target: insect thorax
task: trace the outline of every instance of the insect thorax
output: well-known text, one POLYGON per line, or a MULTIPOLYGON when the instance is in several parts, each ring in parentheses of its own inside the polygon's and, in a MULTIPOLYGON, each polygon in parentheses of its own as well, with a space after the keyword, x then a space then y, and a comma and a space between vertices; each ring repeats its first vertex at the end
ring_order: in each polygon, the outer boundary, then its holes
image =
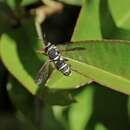
POLYGON ((58 48, 54 45, 49 42, 45 49, 45 51, 48 55, 51 60, 54 61, 58 60, 60 58, 60 54, 58 48))

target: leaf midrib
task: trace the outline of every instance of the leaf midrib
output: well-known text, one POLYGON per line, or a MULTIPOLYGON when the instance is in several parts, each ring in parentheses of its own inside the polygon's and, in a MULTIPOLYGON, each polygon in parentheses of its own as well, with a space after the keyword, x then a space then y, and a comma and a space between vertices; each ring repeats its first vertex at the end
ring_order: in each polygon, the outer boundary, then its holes
POLYGON ((83 75, 87 75, 85 76, 100 84, 113 89, 128 95, 130 95, 130 91, 128 91, 128 86, 130 86, 130 80, 121 76, 115 74, 108 71, 104 70, 100 68, 94 67, 96 66, 91 65, 81 62, 78 61, 73 59, 68 58, 68 59, 71 65, 77 69, 80 69, 76 71, 83 71, 81 72, 85 74, 83 75), (85 73, 84 70, 81 70, 83 66, 84 68, 88 69, 87 70, 85 73), (94 73, 92 72, 95 72, 100 75, 99 76, 98 78, 97 75, 94 73), (76 62, 78 66, 77 67, 73 65, 75 65, 76 62), (81 65, 81 69, 78 68, 79 65, 81 65), (106 81, 107 77, 110 80, 106 81), (103 75, 104 75, 104 77, 100 77, 103 75))

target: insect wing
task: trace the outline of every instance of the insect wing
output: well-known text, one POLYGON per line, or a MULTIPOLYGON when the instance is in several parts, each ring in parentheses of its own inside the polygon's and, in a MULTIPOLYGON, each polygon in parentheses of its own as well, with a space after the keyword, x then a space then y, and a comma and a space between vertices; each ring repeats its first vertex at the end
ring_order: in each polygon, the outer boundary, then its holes
POLYGON ((102 44, 109 44, 113 43, 111 44, 120 43, 130 43, 130 41, 124 40, 117 40, 107 39, 103 39, 101 40, 86 40, 82 41, 68 42, 61 44, 57 45, 57 46, 61 52, 64 51, 62 52, 67 51, 78 51, 76 52, 81 51, 79 52, 86 51, 87 50, 87 46, 93 44, 99 44, 97 43, 102 44))
POLYGON ((69 43, 66 43, 58 45, 57 46, 60 51, 60 52, 64 52, 68 51, 66 52, 77 51, 85 51, 86 49, 82 44, 84 43, 79 42, 75 42, 79 44, 74 44, 71 42, 67 42, 69 43))
POLYGON ((46 83, 45 82, 48 76, 49 70, 49 61, 48 61, 44 63, 38 72, 35 80, 36 84, 39 85, 42 83, 46 83))

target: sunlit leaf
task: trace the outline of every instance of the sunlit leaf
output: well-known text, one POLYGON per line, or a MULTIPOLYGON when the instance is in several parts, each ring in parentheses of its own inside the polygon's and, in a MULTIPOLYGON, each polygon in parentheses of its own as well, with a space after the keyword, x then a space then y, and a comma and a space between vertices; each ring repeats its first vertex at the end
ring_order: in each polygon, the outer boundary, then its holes
POLYGON ((77 5, 82 5, 84 1, 85 0, 58 0, 60 1, 68 4, 77 5))
POLYGON ((95 130, 107 130, 107 128, 101 123, 97 123, 95 127, 95 130))
POLYGON ((80 51, 80 54, 73 51, 72 52, 66 52, 65 55, 69 57, 85 63, 87 63, 83 65, 87 67, 83 69, 82 62, 81 64, 77 62, 77 66, 76 64, 76 60, 75 63, 70 61, 71 67, 72 68, 78 72, 79 72, 87 77, 88 77, 98 83, 114 89, 127 94, 129 95, 130 89, 130 74, 129 70, 130 62, 129 56, 130 52, 130 42, 126 41, 117 41, 105 40, 103 41, 87 41, 82 43, 72 44, 66 45, 66 48, 80 47, 85 49, 84 51, 80 51), (79 68, 78 70, 76 69, 79 68), (125 67, 124 65, 125 63, 125 67), (99 80, 100 78, 100 82, 99 80))
POLYGON ((34 81, 36 74, 41 65, 40 60, 38 60, 38 57, 35 50, 39 45, 39 43, 34 28, 30 22, 29 24, 27 24, 21 28, 7 34, 3 34, 1 41, 0 47, 1 57, 2 61, 11 74, 24 86, 33 94, 35 94, 37 89, 37 86, 34 81))
POLYGON ((60 73, 62 72, 54 71, 50 77, 49 78, 46 84, 47 87, 48 85, 48 88, 61 89, 72 89, 77 88, 84 85, 84 83, 85 85, 87 81, 89 83, 93 80, 91 80, 83 75, 75 72, 75 71, 72 70, 72 72, 70 76, 62 76, 64 75, 60 73))
POLYGON ((26 5, 32 4, 41 0, 21 0, 21 5, 24 6, 28 6, 26 5))
POLYGON ((71 105, 69 111, 68 115, 70 126, 70 130, 83 130, 85 129, 85 125, 88 123, 89 119, 91 116, 92 112, 94 108, 93 107, 93 102, 92 104, 93 99, 93 95, 94 97, 93 92, 94 92, 92 86, 90 85, 87 86, 89 87, 82 89, 85 91, 79 91, 81 92, 76 95, 76 99, 77 103, 71 105))
POLYGON ((109 7, 109 9, 113 18, 113 21, 114 19, 116 25, 121 28, 129 30, 130 28, 129 22, 130 20, 130 2, 129 0, 125 0, 125 2, 120 0, 121 1, 117 0, 112 1, 114 0, 109 0, 107 3, 109 7), (117 6, 117 1, 118 2, 119 2, 117 7, 116 4, 117 6), (119 7, 121 8, 118 8, 119 7))

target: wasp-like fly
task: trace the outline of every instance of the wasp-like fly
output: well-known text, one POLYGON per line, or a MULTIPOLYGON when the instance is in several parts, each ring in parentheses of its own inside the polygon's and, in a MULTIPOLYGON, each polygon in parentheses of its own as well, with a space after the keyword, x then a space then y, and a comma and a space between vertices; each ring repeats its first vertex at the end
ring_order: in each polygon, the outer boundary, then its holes
POLYGON ((43 75, 46 71, 46 74, 48 74, 48 70, 49 62, 52 62, 57 70, 59 71, 66 76, 69 76, 71 73, 71 69, 69 65, 65 62, 65 60, 61 55, 58 49, 55 45, 50 42, 44 41, 45 45, 46 45, 45 48, 41 49, 40 52, 44 54, 48 55, 49 59, 49 61, 48 61, 44 64, 43 65, 39 71, 36 78, 36 83, 39 85, 43 82, 44 78, 43 80, 43 75))
POLYGON ((71 44, 70 45, 69 43, 69 47, 67 43, 68 48, 64 47, 67 45, 65 44, 63 44, 61 48, 58 44, 58 47, 50 42, 49 43, 45 36, 44 35, 44 40, 41 41, 44 42, 45 45, 46 46, 38 51, 39 52, 48 56, 49 58, 49 60, 44 63, 41 68, 38 72, 36 78, 36 80, 35 80, 38 85, 40 85, 43 81, 44 83, 45 78, 48 76, 49 72, 49 66, 50 62, 53 63, 53 64, 57 70, 61 72, 62 74, 66 76, 70 76, 71 74, 71 70, 72 70, 70 66, 71 65, 69 65, 66 63, 67 59, 63 58, 60 53, 61 50, 61 52, 64 51, 62 52, 67 51, 83 50, 86 48, 78 46, 76 47, 70 46, 71 44), (60 48, 60 52, 59 50, 58 48, 60 48))
POLYGON ((65 76, 69 76, 71 74, 71 70, 68 64, 66 63, 65 62, 65 61, 60 54, 59 50, 58 49, 55 45, 50 43, 49 41, 45 49, 45 53, 47 53, 50 59, 54 64, 57 69, 58 70, 64 74, 65 76))

